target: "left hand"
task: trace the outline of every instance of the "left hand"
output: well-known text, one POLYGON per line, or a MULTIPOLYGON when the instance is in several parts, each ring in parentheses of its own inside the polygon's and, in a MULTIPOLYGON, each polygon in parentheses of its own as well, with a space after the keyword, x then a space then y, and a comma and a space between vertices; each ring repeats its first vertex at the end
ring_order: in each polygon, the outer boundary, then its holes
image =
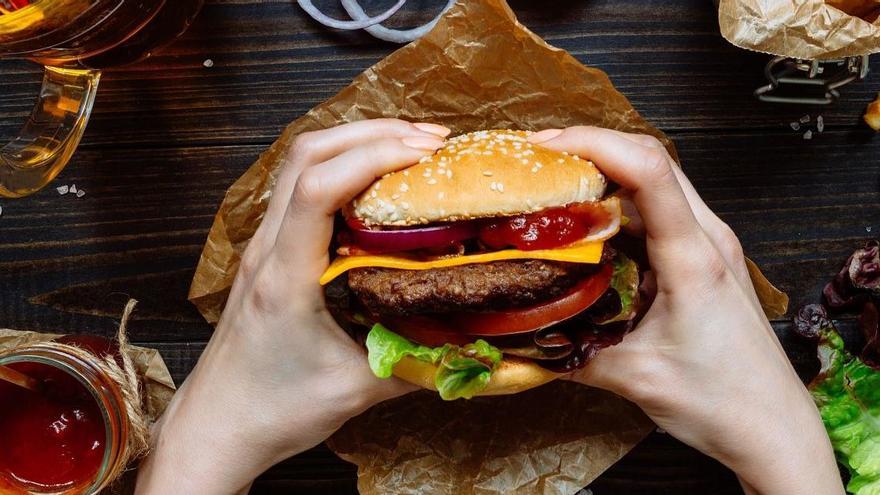
POLYGON ((380 176, 412 164, 441 147, 449 130, 432 124, 413 124, 392 118, 358 122, 298 136, 284 163, 265 217, 244 254, 223 315, 212 338, 194 371, 182 386, 154 432, 154 451, 140 469, 137 494, 196 493, 236 493, 245 489, 256 476, 275 463, 320 443, 350 418, 381 401, 407 393, 416 388, 398 379, 380 380, 369 369, 364 350, 338 326, 326 308, 318 279, 326 268, 335 212, 380 176))

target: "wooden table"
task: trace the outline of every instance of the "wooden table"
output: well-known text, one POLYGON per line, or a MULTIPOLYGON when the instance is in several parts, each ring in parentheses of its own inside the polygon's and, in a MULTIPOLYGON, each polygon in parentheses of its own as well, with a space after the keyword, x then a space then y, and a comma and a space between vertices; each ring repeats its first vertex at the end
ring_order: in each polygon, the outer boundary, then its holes
MULTIPOLYGON (((397 48, 359 33, 334 33, 310 21, 291 0, 210 0, 190 31, 173 46, 146 62, 105 74, 84 143, 70 165, 52 185, 73 184, 86 191, 85 197, 61 196, 52 187, 24 200, 0 200, 0 327, 50 332, 113 334, 124 302, 130 296, 142 301, 129 329, 135 342, 159 348, 179 384, 192 368, 212 331, 186 299, 189 282, 215 211, 226 189, 277 136, 284 126, 346 85, 353 77, 397 48)), ((761 82, 765 56, 736 49, 721 39, 711 1, 610 0, 539 2, 516 0, 512 5, 523 23, 553 44, 569 51, 584 63, 602 68, 642 114, 676 141, 685 170, 708 203, 739 235, 747 253, 763 267, 769 278, 791 294, 793 305, 817 299, 822 284, 832 276, 850 252, 880 231, 880 142, 860 122, 861 113, 880 88, 880 73, 843 89, 844 100, 828 108, 778 106, 757 102, 750 94, 761 82), (805 114, 824 117, 825 131, 808 141, 788 125, 805 114)), ((592 485, 594 494, 632 494, 741 493, 732 474, 713 461, 660 433, 654 434, 592 485)), ((274 467, 257 482, 254 493, 354 493, 355 469, 321 446, 274 467)), ((29 112, 38 87, 39 68, 28 62, 0 61, 0 142, 11 137, 29 112)), ((814 367, 813 351, 790 336, 787 320, 773 323, 793 361, 806 378, 814 367)), ((416 0, 400 18, 412 22, 429 15, 417 13, 444 2, 416 0)), ((856 338, 848 319, 842 325, 849 340, 856 338)))

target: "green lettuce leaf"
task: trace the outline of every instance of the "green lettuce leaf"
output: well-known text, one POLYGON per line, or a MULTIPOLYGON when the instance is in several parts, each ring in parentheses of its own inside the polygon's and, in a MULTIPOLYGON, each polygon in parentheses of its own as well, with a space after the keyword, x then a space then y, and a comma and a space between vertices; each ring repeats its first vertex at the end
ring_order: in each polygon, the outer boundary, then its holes
POLYGON ((820 330, 818 353, 821 364, 820 373, 809 386, 839 461, 849 468, 851 478, 846 490, 856 495, 880 495, 880 371, 874 370, 845 350, 843 340, 830 322, 820 330))
POLYGON ((394 365, 406 356, 412 356, 417 359, 435 364, 438 368, 434 384, 443 400, 452 400, 460 398, 471 398, 479 392, 485 389, 502 358, 502 352, 482 339, 462 347, 450 344, 435 348, 431 348, 416 344, 377 323, 372 328, 367 337, 366 344, 370 368, 377 377, 386 378, 391 376, 394 365))
POLYGON ((637 309, 639 281, 639 274, 638 265, 622 253, 618 253, 613 262, 613 273, 610 286, 618 293, 621 303, 621 309, 618 314, 606 320, 596 323, 605 324, 632 319, 635 315, 637 309))

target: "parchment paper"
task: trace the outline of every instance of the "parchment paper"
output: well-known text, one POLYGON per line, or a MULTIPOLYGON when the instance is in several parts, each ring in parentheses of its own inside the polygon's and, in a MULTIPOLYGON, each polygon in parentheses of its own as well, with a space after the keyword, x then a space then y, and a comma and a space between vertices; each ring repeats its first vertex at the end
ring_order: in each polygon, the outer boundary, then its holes
POLYGON ((719 11, 719 22, 722 36, 735 46, 761 52, 795 58, 824 60, 875 53, 880 50, 880 19, 872 23, 855 16, 850 15, 820 0, 720 0, 719 11))
MULTIPOLYGON (((429 35, 400 49, 355 78, 352 84, 287 127, 283 134, 228 191, 216 217, 193 281, 189 297, 209 322, 217 323, 242 255, 267 206, 275 178, 295 135, 367 118, 390 117, 444 124, 456 133, 489 128, 539 129, 585 124, 657 136, 675 158, 675 148, 663 133, 648 124, 613 86, 604 72, 583 65, 566 52, 551 46, 519 24, 504 0, 465 0, 452 7, 429 35)), ((587 485, 649 433, 654 425, 633 404, 611 394, 568 383, 553 383, 519 395, 443 403, 434 393, 418 393, 378 406, 349 422, 328 443, 339 455, 359 465, 359 490, 365 494, 570 494, 587 485)), ((756 281, 769 294, 779 295, 765 279, 756 281)))

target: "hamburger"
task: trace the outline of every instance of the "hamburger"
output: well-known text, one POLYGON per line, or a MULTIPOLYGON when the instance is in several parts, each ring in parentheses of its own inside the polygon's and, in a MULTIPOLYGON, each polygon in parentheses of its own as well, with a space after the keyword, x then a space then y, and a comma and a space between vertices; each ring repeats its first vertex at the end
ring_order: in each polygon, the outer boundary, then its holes
POLYGON ((527 131, 489 130, 449 138, 444 147, 414 165, 381 177, 342 210, 334 258, 320 282, 344 302, 345 326, 365 343, 371 368, 380 377, 396 376, 428 389, 437 390, 444 399, 516 393, 544 384, 585 365, 601 348, 615 344, 631 329, 639 311, 639 267, 612 242, 624 220, 619 196, 606 196, 607 180, 590 160, 527 142, 527 131))

